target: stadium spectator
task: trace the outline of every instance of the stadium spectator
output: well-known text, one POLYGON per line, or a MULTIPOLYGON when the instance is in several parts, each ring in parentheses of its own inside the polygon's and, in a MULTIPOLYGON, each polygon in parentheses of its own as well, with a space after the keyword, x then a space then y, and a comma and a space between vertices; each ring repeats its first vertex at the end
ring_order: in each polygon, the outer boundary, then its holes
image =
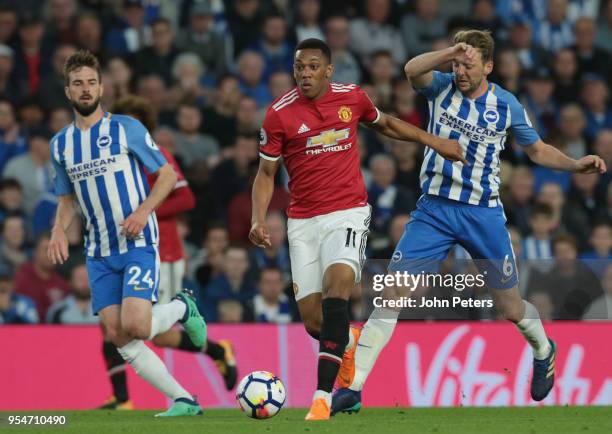
POLYGON ((390 260, 394 252, 394 250, 402 236, 404 232, 405 226, 410 220, 410 214, 396 214, 391 220, 389 224, 386 240, 386 246, 380 247, 372 252, 371 259, 379 259, 390 260))
POLYGON ((529 295, 528 300, 538 310, 541 321, 552 321, 554 318, 555 310, 554 303, 550 294, 544 291, 539 290, 533 292, 529 295))
POLYGON ((25 137, 16 118, 15 107, 9 100, 0 98, 0 171, 3 171, 8 161, 14 157, 26 153, 28 149, 28 145, 25 137))
POLYGON ((260 0, 237 0, 232 2, 226 11, 226 16, 228 25, 233 42, 234 54, 237 58, 247 46, 251 45, 254 41, 258 40, 261 34, 261 28, 263 24, 263 8, 260 0))
POLYGON ((519 166, 514 168, 509 184, 507 193, 503 197, 504 208, 509 223, 518 228, 521 234, 525 235, 530 232, 529 216, 530 206, 534 193, 534 177, 531 169, 526 166, 519 166))
POLYGON ((7 214, 21 214, 23 211, 23 192, 21 186, 17 180, 10 178, 0 180, 0 223, 4 221, 7 214))
POLYGON ((138 96, 145 98, 151 103, 157 114, 159 123, 166 126, 173 126, 175 123, 175 112, 170 109, 170 103, 168 95, 168 90, 162 78, 157 75, 147 75, 139 78, 137 89, 138 96))
POLYGON ((572 207, 568 202, 566 197, 558 184, 553 182, 549 182, 544 184, 538 193, 537 201, 548 205, 552 208, 553 214, 554 230, 562 232, 567 232, 575 236, 580 240, 588 240, 589 228, 587 217, 581 209, 572 207))
POLYGON ((583 253, 579 256, 597 275, 598 277, 602 277, 606 268, 610 265, 612 257, 612 225, 608 222, 599 222, 593 228, 589 240, 589 242, 591 249, 583 253))
POLYGON ((66 296, 69 290, 69 285, 58 273, 48 257, 46 253, 50 238, 48 234, 43 234, 37 240, 34 249, 32 260, 23 264, 17 271, 15 277, 15 292, 31 297, 35 302, 40 318, 46 318, 47 311, 52 304, 66 296))
POLYGON ((371 54, 368 64, 369 82, 376 90, 379 96, 377 106, 384 111, 388 111, 392 109, 394 93, 394 80, 397 74, 397 67, 390 52, 385 50, 380 50, 371 54))
POLYGON ((236 133, 239 134, 250 135, 257 134, 260 128, 261 123, 258 117, 258 106, 255 99, 244 95, 239 102, 236 113, 236 133))
POLYGON ((295 87, 294 81, 292 75, 286 72, 282 71, 278 71, 271 74, 268 82, 269 90, 273 100, 280 98, 295 87))
POLYGON ((526 73, 526 93, 522 102, 529 115, 530 119, 538 133, 543 137, 547 137, 547 134, 554 130, 558 113, 558 107, 554 97, 554 84, 550 72, 546 66, 539 66, 526 73))
POLYGON ((554 319, 577 320, 581 319, 587 308, 592 302, 603 294, 601 285, 595 274, 585 265, 577 260, 577 248, 576 239, 570 235, 559 235, 554 239, 553 246, 555 261, 554 265, 546 274, 534 269, 528 287, 528 295, 538 291, 545 291, 549 293, 553 301, 555 308, 554 319))
POLYGON ((552 232, 555 227, 555 222, 553 214, 553 210, 551 206, 547 204, 537 203, 531 209, 529 215, 529 221, 532 234, 523 239, 521 250, 523 255, 522 258, 528 261, 533 260, 552 259, 552 232))
POLYGON ((223 161, 213 170, 211 177, 211 183, 214 187, 213 194, 215 198, 215 213, 218 218, 226 219, 227 215, 229 203, 233 197, 248 188, 249 175, 250 173, 249 168, 253 165, 257 164, 258 150, 258 141, 257 136, 241 134, 237 136, 232 151, 232 157, 223 161))
POLYGON ((594 152, 601 156, 607 164, 612 162, 612 129, 601 129, 597 134, 594 141, 593 148, 594 152))
POLYGON ((285 285, 285 279, 281 270, 275 267, 266 267, 261 270, 257 288, 257 293, 253 299, 253 310, 255 321, 258 322, 284 324, 292 322, 291 307, 289 299, 284 293, 285 285))
POLYGON ((202 124, 202 132, 213 136, 217 141, 222 149, 229 147, 234 142, 236 126, 236 114, 241 97, 239 82, 235 76, 227 74, 219 77, 212 99, 212 104, 202 109, 203 118, 207 121, 202 124))
POLYGON ((216 321, 219 316, 219 303, 224 300, 235 300, 244 305, 247 302, 252 299, 256 291, 248 276, 249 266, 248 258, 246 249, 239 247, 229 247, 226 251, 224 255, 222 268, 223 272, 209 283, 206 287, 201 290, 198 305, 200 311, 207 318, 212 321, 216 321))
POLYGON ((609 78, 609 75, 612 70, 610 66, 610 54, 603 49, 595 46, 596 27, 594 19, 586 17, 580 17, 575 24, 575 30, 576 44, 572 47, 575 51, 578 63, 578 71, 581 76, 588 73, 596 74, 609 78))
MULTIPOLYGON (((407 80, 400 79, 396 79, 394 86, 394 107, 393 111, 397 114, 399 118, 423 129, 423 124, 424 120, 418 106, 416 92, 407 80)), ((411 188, 414 188, 418 183, 411 185, 411 188)))
POLYGON ((259 107, 262 108, 272 101, 272 97, 267 85, 263 80, 263 76, 265 65, 263 57, 260 54, 253 51, 244 51, 238 59, 237 63, 240 86, 240 90, 244 96, 248 96, 255 99, 259 107))
POLYGON ((38 129, 44 126, 46 115, 46 113, 42 106, 38 97, 34 95, 30 95, 22 100, 19 107, 18 115, 22 129, 28 132, 32 129, 38 129))
POLYGON ((25 263, 29 260, 26 245, 27 236, 26 229, 26 224, 24 219, 19 213, 13 213, 6 216, 2 224, 2 237, 0 241, 0 268, 8 271, 14 273, 25 263))
POLYGON ((578 66, 575 52, 569 48, 563 48, 555 53, 554 59, 552 64, 554 76, 555 84, 554 98, 558 103, 563 104, 577 102, 578 88, 577 78, 578 76, 578 66))
POLYGON ((71 293, 63 299, 56 302, 49 308, 46 318, 46 323, 59 324, 96 324, 100 321, 97 316, 93 314, 91 304, 91 293, 86 266, 82 264, 72 268, 70 283, 70 287, 71 293))
MULTIPOLYGON (((490 30, 495 38, 497 38, 504 34, 505 27, 503 22, 497 13, 495 7, 495 0, 475 0, 472 4, 472 13, 469 21, 471 27, 481 30, 490 30)), ((506 87, 507 90, 510 90, 506 87)))
POLYGON ((52 48, 43 46, 44 27, 44 23, 40 17, 36 12, 24 12, 20 18, 19 25, 19 38, 20 42, 15 54, 15 72, 16 76, 25 80, 27 84, 27 91, 28 95, 34 95, 39 90, 41 79, 47 75, 50 69, 50 55, 52 52, 52 48))
POLYGON ((328 17, 325 27, 325 35, 331 51, 334 68, 333 82, 348 84, 354 83, 356 84, 361 82, 362 71, 359 59, 349 48, 350 38, 349 20, 345 16, 339 15, 328 17))
POLYGON ((161 77, 167 86, 170 86, 173 80, 171 68, 174 61, 179 54, 179 52, 174 42, 175 36, 169 20, 164 18, 158 18, 151 23, 151 35, 152 45, 143 47, 136 53, 134 61, 138 66, 137 71, 139 75, 157 75, 161 77))
POLYGON ((419 178, 420 168, 422 160, 420 143, 412 142, 408 142, 391 140, 390 148, 391 154, 395 160, 396 166, 396 172, 395 183, 400 186, 409 190, 416 196, 420 195, 419 178))
POLYGON ((75 25, 76 29, 76 39, 75 43, 78 48, 88 50, 98 58, 102 64, 106 64, 111 55, 102 38, 103 34, 102 29, 102 24, 99 17, 94 12, 85 11, 80 13, 77 17, 75 25))
POLYGON ((389 50, 393 55, 395 60, 399 65, 406 61, 406 52, 400 31, 387 22, 389 18, 391 4, 390 0, 366 0, 365 7, 367 16, 353 19, 350 24, 350 43, 351 49, 364 59, 368 58, 374 52, 382 49, 389 50))
POLYGON ((228 233, 227 229, 223 224, 217 223, 212 223, 208 229, 202 243, 202 247, 198 253, 194 257, 191 262, 191 269, 189 273, 194 277, 202 288, 206 286, 215 278, 223 272, 222 268, 224 255, 229 243, 228 233))
POLYGON ((193 163, 186 174, 190 187, 196 198, 196 207, 189 213, 190 229, 189 241, 199 244, 204 237, 205 231, 208 226, 215 218, 214 208, 210 205, 214 203, 213 186, 210 177, 211 172, 207 162, 202 161, 193 163))
POLYGON ((168 96, 171 102, 171 107, 176 107, 181 101, 188 100, 195 100, 200 105, 205 97, 206 93, 201 81, 205 71, 202 62, 197 54, 189 52, 184 52, 177 56, 172 66, 172 73, 175 84, 170 90, 168 96))
POLYGON ((270 245, 264 249, 256 249, 252 250, 251 263, 251 268, 255 271, 262 270, 268 267, 274 267, 279 269, 283 274, 284 278, 290 278, 291 274, 291 267, 287 242, 287 227, 285 219, 281 213, 277 212, 269 212, 266 218, 266 222, 270 238, 270 245))
POLYGON ((602 279, 602 285, 604 292, 604 294, 594 300, 588 307, 582 318, 584 320, 612 320, 612 265, 608 265, 605 269, 602 279))
POLYGON ((229 299, 223 299, 218 304, 218 322, 223 323, 239 323, 244 322, 248 319, 245 317, 245 310, 244 305, 239 302, 235 300, 229 299))
POLYGON ((568 194, 569 202, 571 206, 581 210, 587 215, 588 219, 592 222, 596 220, 603 210, 604 196, 605 191, 601 187, 607 183, 599 181, 604 179, 597 174, 574 174, 572 178, 572 187, 568 194))
POLYGON ((49 46, 57 46, 65 44, 75 44, 76 40, 75 20, 78 10, 78 5, 76 0, 49 0, 47 3, 49 13, 46 20, 45 29, 45 39, 49 46))
POLYGON ((209 135, 200 132, 203 121, 201 111, 195 104, 185 101, 178 106, 176 122, 178 130, 174 135, 174 141, 176 148, 176 154, 182 162, 184 166, 188 168, 195 162, 201 160, 207 161, 211 166, 215 163, 219 154, 219 146, 215 138, 209 135))
POLYGON ((76 52, 76 46, 65 44, 57 47, 52 59, 52 71, 41 79, 41 86, 39 94, 41 104, 47 109, 60 106, 70 107, 70 104, 65 94, 65 79, 63 75, 63 68, 66 61, 70 56, 76 52))
POLYGON ((521 79, 522 71, 522 66, 520 60, 516 51, 510 48, 506 48, 499 51, 496 56, 496 61, 495 78, 491 81, 496 81, 506 90, 514 94, 520 94, 523 90, 523 80, 521 79))
POLYGON ((5 324, 35 324, 39 322, 39 316, 33 300, 29 297, 24 295, 18 294, 13 291, 13 277, 12 273, 4 269, 0 269, 0 325, 5 324))
POLYGON ((9 4, 3 4, 0 5, 0 44, 5 44, 13 48, 15 48, 19 43, 17 33, 19 19, 18 18, 17 10, 9 4))
POLYGON ((52 172, 49 153, 49 144, 50 134, 47 130, 41 129, 30 131, 29 144, 29 151, 26 153, 10 160, 6 165, 3 171, 3 178, 12 178, 17 180, 21 185, 23 192, 23 208, 27 215, 31 215, 33 211, 39 196, 51 188, 52 172))
POLYGON ((0 96, 7 99, 14 104, 18 103, 26 93, 27 89, 23 80, 20 81, 16 76, 14 72, 15 64, 15 54, 13 49, 7 45, 3 44, 0 44, 0 96))
POLYGON ((607 0, 606 4, 603 9, 603 12, 600 16, 599 21, 597 25, 597 33, 595 42, 596 46, 600 47, 604 49, 608 52, 608 55, 612 54, 612 0, 607 0))
POLYGON ((65 126, 72 122, 72 113, 71 109, 66 106, 62 106, 54 107, 50 109, 48 117, 47 126, 51 133, 55 134, 61 130, 65 126))
POLYGON ((559 124, 560 142, 564 153, 574 159, 587 154, 588 146, 584 133, 586 126, 586 122, 583 111, 579 105, 575 103, 571 103, 561 107, 559 118, 559 124))
POLYGON ((551 52, 555 51, 573 44, 575 39, 572 29, 572 22, 568 19, 567 14, 568 0, 548 0, 547 15, 545 20, 541 21, 534 21, 534 25, 537 24, 535 35, 535 40, 544 48, 551 52))
MULTIPOLYGON (((107 64, 106 69, 110 77, 110 82, 112 83, 114 99, 119 99, 125 96, 133 93, 134 71, 125 58, 117 56, 110 58, 107 64)), ((105 91, 109 85, 105 86, 105 91)))
POLYGON ((432 44, 434 40, 445 38, 447 33, 447 19, 440 13, 439 0, 417 0, 415 3, 415 13, 404 16, 401 21, 400 27, 404 45, 409 52, 408 54, 412 57, 432 50, 432 44))
POLYGON ((262 74, 262 81, 267 82, 271 74, 278 71, 282 71, 290 73, 293 69, 293 45, 288 41, 287 34, 287 24, 284 16, 277 14, 271 14, 265 17, 262 32, 262 37, 254 44, 249 47, 249 49, 261 55, 264 62, 264 68, 262 74))
POLYGON ((581 100, 585 107, 587 123, 586 134, 589 139, 595 137, 601 129, 612 129, 612 108, 608 107, 609 89, 602 77, 595 74, 587 74, 582 78, 581 95, 581 100))
POLYGON ((189 27, 182 29, 178 35, 176 43, 179 49, 184 52, 192 52, 198 55, 205 67, 207 74, 218 77, 227 72, 228 68, 227 63, 228 49, 226 45, 226 38, 214 28, 213 13, 211 5, 207 0, 202 2, 192 3, 192 7, 189 27))
POLYGON ((143 0, 124 0, 120 10, 118 25, 110 29, 106 36, 106 45, 113 54, 118 55, 125 55, 135 53, 150 42, 150 37, 151 29, 146 23, 145 8, 144 10, 143 0))
POLYGON ((394 185, 396 173, 396 166, 394 160, 386 154, 377 154, 370 161, 370 168, 372 175, 372 181, 368 189, 368 194, 369 202, 372 208, 372 220, 370 224, 370 229, 374 234, 383 235, 387 232, 388 225, 394 215, 401 214, 405 214, 415 209, 416 203, 416 198, 413 192, 401 186, 394 185))
POLYGON ((520 15, 516 15, 510 24, 509 39, 509 47, 516 51, 521 62, 522 67, 527 70, 532 69, 540 65, 548 65, 550 56, 549 53, 536 42, 533 41, 533 31, 529 19, 520 15))
POLYGON ((325 36, 320 25, 320 20, 321 4, 320 0, 298 0, 297 5, 297 23, 294 30, 296 36, 295 38, 297 43, 309 38, 315 38, 325 40, 325 36))

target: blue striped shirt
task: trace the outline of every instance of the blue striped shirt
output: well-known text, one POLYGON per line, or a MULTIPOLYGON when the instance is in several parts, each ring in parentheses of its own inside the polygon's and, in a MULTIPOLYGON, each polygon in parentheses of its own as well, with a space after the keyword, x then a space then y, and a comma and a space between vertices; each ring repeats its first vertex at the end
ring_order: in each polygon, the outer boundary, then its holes
POLYGON ((167 162, 145 127, 138 121, 128 116, 105 114, 102 119, 87 130, 81 130, 72 123, 65 127, 52 138, 51 143, 52 162, 55 170, 55 192, 57 196, 75 194, 85 219, 85 251, 87 256, 102 257, 124 253, 133 248, 158 244, 159 231, 155 213, 151 213, 141 235, 135 239, 128 239, 121 234, 121 224, 146 198, 149 193, 149 187, 145 175, 144 168, 154 173, 167 162))
POLYGON ((469 167, 460 162, 452 162, 444 159, 430 148, 426 147, 420 177, 422 193, 435 195, 470 204, 491 207, 499 206, 500 164, 499 154, 504 148, 509 129, 511 130, 519 145, 528 146, 540 139, 528 118, 527 113, 515 96, 493 83, 489 83, 487 91, 475 100, 464 96, 454 83, 454 74, 434 71, 432 83, 428 87, 416 89, 428 98, 430 118, 428 126, 429 132, 440 137, 454 139, 460 143, 469 167))

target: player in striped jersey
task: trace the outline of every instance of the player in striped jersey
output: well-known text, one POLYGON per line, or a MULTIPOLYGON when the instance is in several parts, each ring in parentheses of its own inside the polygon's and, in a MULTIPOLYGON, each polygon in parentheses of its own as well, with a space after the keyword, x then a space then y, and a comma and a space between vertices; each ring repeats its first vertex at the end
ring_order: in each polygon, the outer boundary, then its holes
MULTIPOLYGON (((531 386, 531 397, 538 401, 546 398, 554 383, 555 344, 547 338, 535 306, 522 299, 517 286, 518 280, 515 261, 499 196, 500 153, 510 132, 534 163, 557 170, 581 173, 606 172, 606 165, 600 157, 591 155, 575 160, 542 141, 531 125, 524 109, 513 95, 486 79, 492 70, 494 42, 488 31, 468 30, 456 33, 453 47, 415 57, 406 64, 405 71, 413 86, 428 99, 430 115, 429 132, 441 137, 459 140, 469 164, 446 161, 430 148, 426 148, 421 173, 422 196, 396 248, 388 271, 435 272, 438 264, 455 244, 460 244, 477 261, 497 308, 504 317, 514 323, 532 347, 534 355, 534 369, 531 386), (453 73, 441 73, 433 69, 451 61, 453 73)), ((384 307, 375 309, 362 331, 355 357, 356 371, 351 387, 338 391, 334 398, 332 412, 356 410, 360 407, 360 391, 379 353, 391 337, 400 311, 384 307)))
POLYGON ((172 302, 152 308, 152 302, 156 301, 159 279, 158 226, 154 211, 175 186, 177 177, 141 123, 130 117, 105 113, 99 103, 104 89, 100 81, 100 66, 96 57, 84 49, 69 57, 64 66, 65 92, 74 109, 75 120, 59 132, 51 141, 51 153, 55 174, 55 193, 60 197, 48 253, 53 263, 63 263, 68 257, 68 244, 65 232, 76 216, 75 198, 85 220, 85 241, 86 261, 92 294, 93 312, 99 315, 107 336, 119 349, 121 355, 141 377, 174 401, 171 409, 157 416, 198 415, 203 410, 192 397, 170 374, 161 360, 143 341, 167 330, 177 321, 181 321, 194 345, 203 345, 206 339, 206 326, 192 298, 183 291, 172 302), (159 174, 155 186, 149 191, 144 172, 145 167, 149 172, 159 174))

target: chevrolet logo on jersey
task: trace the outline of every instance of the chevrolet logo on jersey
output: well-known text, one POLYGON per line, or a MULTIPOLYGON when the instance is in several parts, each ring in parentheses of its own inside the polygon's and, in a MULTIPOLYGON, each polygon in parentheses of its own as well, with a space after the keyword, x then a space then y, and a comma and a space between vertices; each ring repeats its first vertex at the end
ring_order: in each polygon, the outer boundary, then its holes
POLYGON ((335 129, 327 130, 316 136, 309 137, 307 142, 306 149, 306 155, 317 155, 321 153, 342 151, 350 149, 352 145, 350 142, 343 145, 338 145, 338 142, 348 139, 350 134, 350 128, 347 128, 337 131, 335 129), (315 149, 307 149, 309 148, 317 148, 315 149))

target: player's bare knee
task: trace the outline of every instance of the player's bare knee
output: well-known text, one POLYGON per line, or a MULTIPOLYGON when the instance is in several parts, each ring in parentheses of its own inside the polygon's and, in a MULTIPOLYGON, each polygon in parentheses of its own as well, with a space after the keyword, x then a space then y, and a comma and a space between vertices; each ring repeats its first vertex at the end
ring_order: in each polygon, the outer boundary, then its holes
POLYGON ((127 335, 133 339, 144 339, 142 340, 148 339, 150 331, 150 326, 146 324, 142 324, 137 322, 128 322, 126 325, 125 323, 122 329, 123 333, 127 335))

